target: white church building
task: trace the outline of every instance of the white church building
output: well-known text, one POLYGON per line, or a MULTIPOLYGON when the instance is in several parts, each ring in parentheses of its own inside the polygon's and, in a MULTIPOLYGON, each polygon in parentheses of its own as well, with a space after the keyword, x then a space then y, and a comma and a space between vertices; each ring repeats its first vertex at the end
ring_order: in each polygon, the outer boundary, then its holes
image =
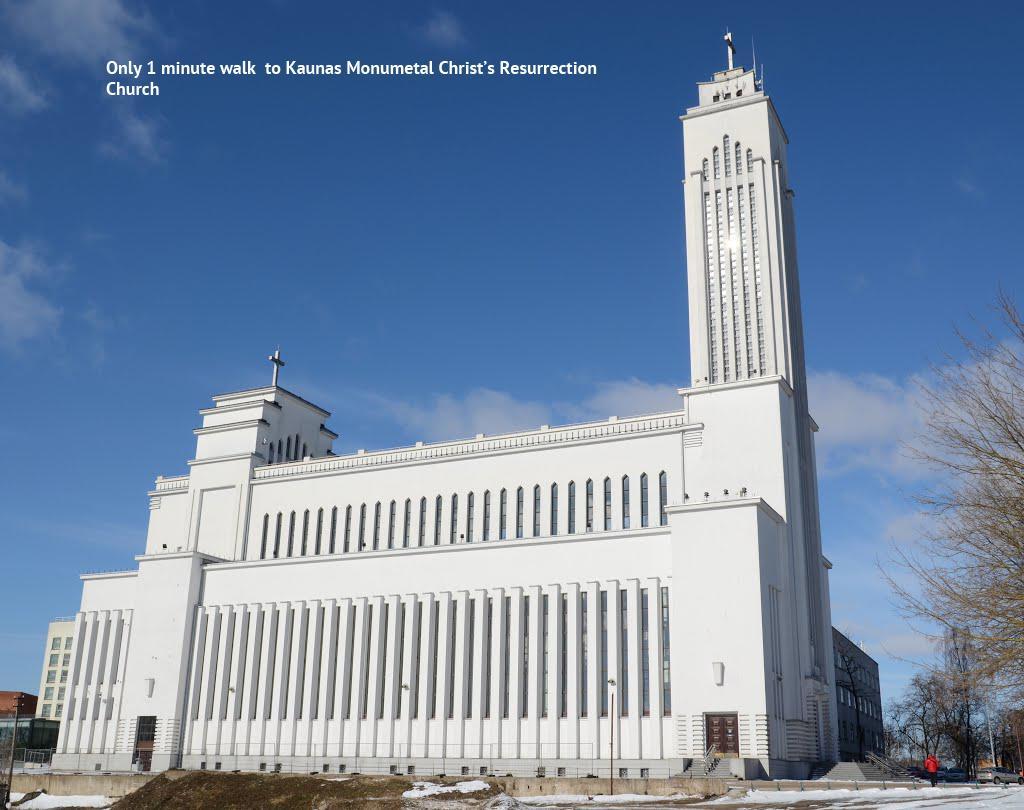
POLYGON ((805 776, 813 762, 837 758, 828 571, 820 539, 813 421, 808 412, 794 221, 785 129, 754 72, 732 65, 699 85, 699 102, 682 116, 691 374, 676 411, 343 455, 333 454, 328 412, 278 384, 279 355, 270 386, 216 395, 204 410, 187 474, 157 478, 149 497, 150 519, 145 548, 130 571, 85 575, 55 767, 87 771, 182 768, 420 773, 548 773, 644 776, 715 768, 745 775, 805 776))

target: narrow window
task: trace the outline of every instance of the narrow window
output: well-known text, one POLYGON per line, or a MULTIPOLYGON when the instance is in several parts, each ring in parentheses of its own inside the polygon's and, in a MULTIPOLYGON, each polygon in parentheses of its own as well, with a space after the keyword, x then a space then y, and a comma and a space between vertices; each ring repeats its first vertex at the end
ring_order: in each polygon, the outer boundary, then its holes
POLYGON ((269 447, 269 453, 268 464, 275 464, 275 444, 272 442, 270 442, 269 447))
MULTIPOLYGON (((502 719, 509 719, 509 709, 510 685, 509 681, 510 671, 510 658, 511 636, 510 628, 511 608, 511 597, 505 596, 503 608, 504 616, 503 624, 505 629, 503 650, 502 695, 502 719)), ((502 490, 503 495, 506 490, 502 490)))
POLYGON ((323 508, 318 508, 317 521, 315 540, 315 549, 314 553, 317 555, 321 555, 322 545, 323 524, 324 512, 323 508))
POLYGON ((484 658, 482 675, 484 688, 484 700, 483 717, 486 719, 491 717, 491 704, 492 694, 491 690, 492 668, 493 618, 493 598, 487 596, 486 607, 486 635, 483 641, 484 658))
POLYGON ((410 543, 411 517, 411 499, 406 498, 404 506, 403 531, 403 548, 408 548, 410 543))
POLYGON ((396 500, 391 500, 389 508, 388 537, 388 541, 387 545, 388 549, 394 549, 394 542, 395 528, 397 513, 397 509, 396 500))
POLYGON ((308 444, 304 443, 302 445, 302 449, 301 456, 303 459, 308 455, 307 450, 307 445, 308 444))
POLYGON ((383 613, 383 625, 381 635, 379 642, 382 648, 381 659, 381 675, 378 687, 378 700, 376 709, 377 715, 377 719, 383 719, 386 688, 387 668, 387 656, 390 604, 385 602, 383 613))
POLYGON ((456 493, 451 496, 450 534, 450 544, 456 543, 457 539, 458 517, 458 497, 456 493))
POLYGON ((588 717, 589 678, 588 671, 588 595, 586 591, 580 593, 580 624, 581 628, 580 639, 580 667, 579 676, 580 680, 579 717, 588 717))
POLYGON ((287 557, 293 557, 294 545, 296 522, 296 514, 293 510, 290 514, 289 523, 287 547, 287 557))
POLYGON ((292 447, 291 443, 292 441, 289 435, 286 442, 286 458, 291 461, 292 453, 292 447))
POLYGON ((575 534, 576 528, 576 486, 574 481, 570 481, 568 487, 568 534, 575 534))
POLYGON ((371 662, 373 622, 373 605, 367 605, 367 626, 366 651, 363 663, 363 678, 362 689, 360 699, 360 716, 362 720, 367 718, 369 690, 370 666, 371 662))
POLYGON ((550 518, 550 535, 555 537, 558 533, 558 486, 556 482, 551 485, 550 518))
POLYGON ((740 142, 736 142, 735 147, 735 170, 737 175, 742 174, 742 153, 741 146, 740 142))
POLYGON ((536 537, 540 535, 541 523, 541 489, 539 485, 535 485, 533 489, 533 536, 536 537))
POLYGON ((592 479, 588 479, 586 483, 586 523, 585 528, 586 532, 593 532, 594 504, 594 496, 593 483, 592 479))
POLYGON ((649 492, 648 477, 645 472, 641 477, 641 527, 646 529, 649 525, 649 492))
POLYGON ((380 534, 381 512, 381 502, 376 502, 374 512, 373 539, 373 550, 378 550, 380 546, 380 534))
POLYGON ((283 453, 283 446, 282 441, 280 438, 277 443, 277 452, 278 462, 280 463, 285 461, 285 457, 283 453))
POLYGON ((663 716, 671 716, 671 683, 669 609, 669 587, 661 587, 661 622, 662 644, 662 692, 663 716))
POLYGON ((611 481, 609 477, 605 477, 603 487, 604 495, 604 515, 603 526, 606 531, 612 529, 612 498, 611 481))
POLYGON ((620 717, 627 717, 629 710, 628 697, 629 683, 628 636, 627 590, 621 588, 619 592, 620 628, 620 679, 618 692, 620 699, 620 717))
POLYGON ((549 661, 549 595, 545 593, 542 597, 541 624, 541 636, 540 640, 542 645, 541 660, 541 717, 548 717, 548 683, 549 661))
MULTIPOLYGON (((396 672, 399 679, 402 677, 404 662, 404 642, 406 627, 406 605, 403 601, 400 605, 397 632, 397 642, 396 646, 397 650, 396 672)), ((400 718, 402 709, 403 684, 397 683, 395 690, 396 695, 395 702, 394 720, 400 718)))
POLYGON ((266 557, 269 526, 269 514, 265 514, 264 516, 262 528, 262 537, 261 544, 260 559, 265 559, 266 557))
POLYGON ((748 148, 746 151, 746 164, 748 173, 753 171, 753 161, 752 150, 748 148))
POLYGON ((362 503, 360 509, 358 539, 358 545, 357 550, 360 551, 364 550, 365 546, 365 535, 366 513, 366 504, 362 503))
POLYGON ((713 167, 714 179, 720 179, 720 163, 719 150, 716 146, 713 150, 713 167))
POLYGON ((468 641, 466 671, 467 684, 465 689, 466 701, 465 718, 472 718, 473 696, 473 688, 474 684, 473 677, 475 646, 475 599, 468 599, 468 613, 466 617, 468 641))
POLYGON ((430 719, 436 719, 438 655, 438 649, 441 642, 439 635, 439 621, 440 605, 436 601, 433 606, 431 637, 433 641, 433 653, 431 683, 431 694, 429 712, 430 719))
POLYGON ((448 640, 448 654, 447 693, 448 698, 446 710, 446 715, 449 720, 454 718, 456 659, 456 641, 457 613, 458 603, 452 600, 449 624, 448 640))
POLYGON ((702 178, 705 182, 708 178, 709 174, 709 161, 705 158, 702 163, 702 178))
POLYGON ((630 529, 630 499, 629 476, 623 476, 621 485, 622 487, 622 529, 630 529))
POLYGON ((725 135, 723 139, 723 152, 725 175, 727 177, 731 175, 731 158, 730 139, 728 135, 725 135))
POLYGON ((608 592, 603 589, 600 594, 600 677, 601 717, 607 717, 609 704, 608 683, 608 592))
POLYGON ((475 497, 474 493, 470 492, 467 497, 466 534, 466 542, 473 542, 474 520, 474 505, 475 497))
POLYGON ((488 489, 484 494, 483 532, 482 537, 483 541, 488 541, 490 538, 491 502, 490 493, 488 489))
POLYGON ((567 688, 568 674, 567 647, 568 625, 568 596, 565 592, 560 595, 560 632, 559 659, 558 663, 559 669, 559 715, 562 719, 567 717, 567 688))
POLYGON ((641 627, 640 647, 641 659, 641 695, 643 716, 650 716, 650 671, 649 646, 648 589, 641 589, 640 611, 641 627))
POLYGON ((499 539, 503 540, 507 539, 507 490, 503 488, 500 492, 499 515, 499 539))
POLYGON ((421 497, 420 504, 418 531, 418 544, 421 548, 425 542, 426 521, 427 509, 427 501, 426 497, 421 497))
POLYGON ((663 526, 668 524, 667 511, 668 500, 667 481, 667 475, 664 471, 659 474, 659 501, 660 523, 663 526))
POLYGON ((411 695, 411 717, 417 720, 419 716, 419 690, 421 667, 421 640, 423 628, 423 605, 417 600, 414 606, 413 653, 414 657, 411 663, 411 668, 413 675, 413 681, 410 685, 411 695))
POLYGON ((434 542, 434 545, 439 545, 440 541, 442 520, 442 515, 443 501, 442 496, 438 495, 435 500, 434 542))
POLYGON ((530 596, 523 596, 523 621, 521 639, 522 648, 521 655, 521 662, 522 666, 520 675, 521 681, 521 718, 526 718, 528 714, 529 682, 529 628, 530 596))
POLYGON ((301 543, 301 549, 300 556, 306 556, 307 554, 309 519, 309 511, 308 509, 304 511, 302 528, 301 543))
POLYGON ((523 538, 523 533, 524 491, 522 487, 517 488, 516 505, 516 538, 523 538))
MULTIPOLYGON (((345 521, 343 539, 343 552, 348 553, 350 549, 352 510, 352 506, 347 504, 345 512, 345 521)), ((333 509, 332 524, 332 545, 333 543, 334 531, 337 509, 333 509)))

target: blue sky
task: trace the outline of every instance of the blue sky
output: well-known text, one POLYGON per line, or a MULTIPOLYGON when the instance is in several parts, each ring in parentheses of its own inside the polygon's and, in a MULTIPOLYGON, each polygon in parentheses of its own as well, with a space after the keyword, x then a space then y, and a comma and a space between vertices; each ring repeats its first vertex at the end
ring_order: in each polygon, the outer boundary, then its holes
POLYGON ((791 142, 812 409, 818 421, 823 534, 832 572, 833 618, 881 660, 884 692, 894 694, 927 646, 898 616, 875 566, 892 542, 908 542, 921 528, 908 497, 924 479, 898 448, 916 429, 913 380, 956 347, 952 326, 986 314, 999 285, 1021 300, 1018 134, 1024 125, 1017 57, 1005 32, 1020 28, 1022 11, 1008 3, 971 16, 942 4, 732 3, 728 12, 677 2, 238 3, 16 0, 0 5, 0 373, 6 384, 0 429, 5 450, 0 688, 36 690, 46 621, 77 609, 81 571, 127 568, 144 546, 148 490, 156 474, 182 474, 193 447, 192 429, 212 393, 266 383, 266 354, 280 342, 288 362, 283 382, 333 411, 339 451, 675 407, 674 389, 688 380, 679 114, 696 100, 695 84, 723 65, 723 27, 733 27, 741 61, 748 64, 751 35, 791 142), (158 99, 105 97, 106 59, 166 61, 408 62, 429 59, 597 63, 598 77, 574 79, 274 78, 165 80, 158 99))

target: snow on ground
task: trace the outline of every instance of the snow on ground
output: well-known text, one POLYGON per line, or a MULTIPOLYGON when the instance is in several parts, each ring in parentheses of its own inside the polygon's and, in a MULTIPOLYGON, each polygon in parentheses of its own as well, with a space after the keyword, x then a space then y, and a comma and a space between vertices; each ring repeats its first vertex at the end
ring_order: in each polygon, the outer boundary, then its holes
MULTIPOLYGON (((57 796, 43 793, 27 802, 18 806, 17 810, 54 810, 58 808, 80 807, 101 808, 108 808, 115 800, 104 796, 86 795, 57 796)), ((20 801, 26 794, 11 791, 12 802, 20 801)))
POLYGON ((692 798, 683 794, 676 794, 668 796, 655 796, 643 794, 588 795, 557 794, 544 796, 516 797, 519 804, 535 806, 568 806, 573 807, 582 805, 595 806, 602 806, 618 804, 637 804, 647 802, 662 802, 677 801, 692 798))
POLYGON ((860 790, 845 789, 796 791, 752 790, 741 796, 722 796, 709 804, 728 804, 741 806, 758 805, 781 805, 790 806, 807 803, 862 809, 897 803, 903 808, 942 808, 946 810, 979 810, 984 807, 1000 810, 1024 810, 1024 789, 1015 787, 991 787, 981 788, 964 786, 939 788, 875 788, 860 790))
POLYGON ((441 785, 433 782, 419 781, 413 783, 413 789, 403 792, 403 798, 420 798, 455 792, 464 794, 489 789, 488 783, 481 780, 460 781, 454 785, 441 785))

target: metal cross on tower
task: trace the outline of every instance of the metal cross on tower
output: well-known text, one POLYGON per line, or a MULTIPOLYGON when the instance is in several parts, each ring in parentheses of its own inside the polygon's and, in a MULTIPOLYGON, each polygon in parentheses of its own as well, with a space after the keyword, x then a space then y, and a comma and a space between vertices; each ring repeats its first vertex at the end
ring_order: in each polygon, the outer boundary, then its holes
POLYGON ((732 40, 732 35, 730 31, 727 31, 723 38, 727 45, 727 49, 728 69, 732 70, 734 66, 733 60, 735 52, 735 47, 732 40))
POLYGON ((281 368, 287 364, 285 362, 281 357, 279 346, 272 355, 267 358, 274 366, 272 380, 272 387, 278 387, 279 373, 281 368))

